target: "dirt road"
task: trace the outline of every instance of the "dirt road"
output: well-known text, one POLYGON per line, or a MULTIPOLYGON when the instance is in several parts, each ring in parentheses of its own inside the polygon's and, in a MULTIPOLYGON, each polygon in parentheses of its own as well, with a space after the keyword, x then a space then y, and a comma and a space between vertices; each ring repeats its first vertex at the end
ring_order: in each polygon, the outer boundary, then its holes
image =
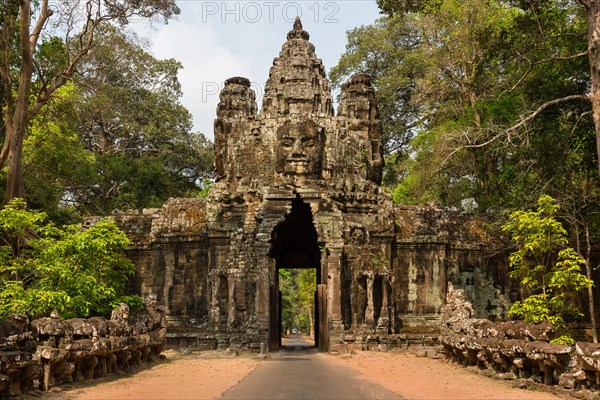
MULTIPOLYGON (((181 399, 185 400, 198 399, 214 399, 220 397, 224 391, 236 384, 252 371, 260 361, 253 356, 237 356, 227 355, 222 352, 207 352, 183 356, 173 351, 166 351, 167 361, 135 373, 98 379, 94 382, 83 382, 63 388, 53 388, 51 393, 45 394, 40 398, 44 400, 67 399, 90 400, 118 400, 123 399, 158 400, 181 399)), ((24 400, 33 400, 38 398, 30 395, 24 400)))
POLYGON ((374 382, 363 378, 358 372, 347 366, 337 364, 331 356, 320 353, 300 336, 295 336, 292 340, 288 341, 281 351, 267 361, 262 363, 241 382, 224 393, 223 399, 365 399, 383 399, 398 400, 403 398, 393 392, 374 382))
POLYGON ((495 399, 544 400, 556 400, 560 398, 528 384, 528 390, 515 388, 511 382, 488 378, 446 361, 419 358, 408 352, 391 353, 371 352, 361 352, 349 358, 324 354, 292 344, 288 351, 261 361, 254 355, 233 356, 223 352, 200 353, 184 356, 172 351, 167 352, 167 361, 136 373, 74 385, 66 390, 42 395, 41 399, 79 399, 83 400, 102 399, 215 399, 224 395, 224 399, 239 398, 342 398, 346 399, 365 398, 400 398, 426 400, 450 399, 463 400, 495 399), (274 389, 270 392, 243 393, 240 388, 253 379, 251 371, 255 371, 260 386, 269 386, 274 389), (344 383, 337 394, 327 390, 334 380, 340 380, 344 383), (331 369, 344 370, 341 377, 332 374, 331 369), (308 370, 297 367, 303 362, 310 366, 308 370), (314 367, 321 363, 325 365, 324 370, 314 367), (275 367, 262 372, 267 365, 275 367), (321 395, 314 395, 316 389, 321 395))

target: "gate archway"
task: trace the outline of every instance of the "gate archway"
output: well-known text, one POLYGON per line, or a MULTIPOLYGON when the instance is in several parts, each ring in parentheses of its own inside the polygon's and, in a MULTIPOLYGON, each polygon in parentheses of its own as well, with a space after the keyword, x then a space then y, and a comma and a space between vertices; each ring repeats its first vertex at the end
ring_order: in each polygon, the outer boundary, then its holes
POLYGON ((317 233, 314 226, 312 212, 309 204, 303 202, 302 198, 296 197, 292 202, 291 212, 273 230, 271 236, 271 246, 270 257, 274 260, 275 272, 270 275, 274 277, 270 290, 270 351, 278 351, 281 345, 281 293, 279 285, 279 270, 284 268, 288 269, 314 268, 316 272, 315 300, 313 317, 314 319, 315 345, 323 349, 323 341, 326 336, 322 333, 327 330, 327 324, 322 323, 326 318, 326 304, 324 298, 319 300, 318 292, 321 292, 321 298, 326 293, 321 284, 321 257, 317 233))

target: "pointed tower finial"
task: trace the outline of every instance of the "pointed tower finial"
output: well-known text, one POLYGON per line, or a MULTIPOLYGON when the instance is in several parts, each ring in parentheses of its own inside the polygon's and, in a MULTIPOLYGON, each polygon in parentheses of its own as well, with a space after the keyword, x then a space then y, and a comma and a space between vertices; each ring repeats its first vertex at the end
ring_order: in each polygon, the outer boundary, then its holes
POLYGON ((301 38, 299 39, 309 40, 309 36, 308 32, 304 31, 302 25, 301 20, 299 16, 297 16, 294 21, 293 28, 289 33, 288 31, 287 38, 288 40, 301 38))
POLYGON ((300 31, 303 30, 303 29, 300 17, 298 16, 296 16, 293 26, 293 30, 297 31, 300 30, 300 31))

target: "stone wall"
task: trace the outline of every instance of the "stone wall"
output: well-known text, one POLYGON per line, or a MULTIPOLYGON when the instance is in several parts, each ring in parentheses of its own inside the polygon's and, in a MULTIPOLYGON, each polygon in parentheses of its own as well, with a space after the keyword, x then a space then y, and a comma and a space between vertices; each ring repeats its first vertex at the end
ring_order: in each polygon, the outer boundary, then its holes
MULTIPOLYGON (((358 222, 346 221, 347 230, 340 233, 348 241, 341 249, 341 272, 340 305, 342 312, 342 326, 331 344, 351 344, 357 348, 387 347, 404 348, 425 343, 434 344, 439 333, 440 310, 445 301, 448 280, 468 294, 478 317, 494 320, 504 318, 512 300, 517 296, 517 288, 508 279, 506 254, 490 255, 498 245, 486 233, 488 221, 484 216, 474 216, 436 207, 397 206, 393 209, 392 234, 389 250, 380 252, 381 265, 373 267, 373 247, 377 248, 380 239, 358 222)), ((165 308, 168 327, 167 339, 170 346, 181 349, 188 348, 202 350, 235 347, 258 351, 261 343, 269 339, 257 329, 257 307, 264 306, 257 296, 258 275, 252 264, 256 262, 255 227, 250 226, 247 215, 249 204, 232 199, 219 205, 219 214, 227 216, 212 229, 206 216, 216 213, 205 211, 210 207, 204 199, 170 199, 162 208, 115 215, 120 226, 127 231, 134 243, 129 255, 137 265, 137 273, 131 289, 141 294, 154 293, 165 308)), ((290 202, 271 198, 261 212, 263 220, 268 220, 272 208, 276 210, 290 202)), ((322 217, 317 210, 315 219, 322 217)))
POLYGON ((129 255, 136 263, 138 275, 131 288, 142 294, 153 292, 165 307, 169 329, 168 338, 172 346, 204 349, 233 347, 258 349, 263 341, 272 350, 278 350, 280 339, 279 270, 283 268, 310 268, 316 270, 320 309, 314 310, 319 322, 320 351, 346 344, 350 336, 369 346, 375 341, 382 346, 389 339, 404 342, 401 336, 436 337, 448 280, 473 295, 475 308, 481 317, 503 318, 513 295, 502 256, 488 257, 489 245, 482 219, 434 207, 394 207, 389 191, 380 186, 383 168, 382 127, 374 88, 368 75, 354 75, 343 85, 336 114, 333 109, 331 89, 324 67, 298 18, 271 67, 260 109, 248 79, 241 77, 228 78, 221 93, 215 120, 215 158, 216 180, 206 199, 170 199, 162 208, 116 215, 117 220, 135 244, 129 255))
POLYGON ((518 295, 518 288, 508 277, 507 253, 497 250, 502 247, 502 238, 489 237, 490 225, 494 222, 486 215, 475 216, 434 206, 417 207, 411 206, 396 206, 395 211, 396 234, 393 248, 392 269, 394 273, 394 302, 398 320, 396 331, 411 333, 419 332, 428 333, 439 332, 440 309, 445 302, 448 281, 456 287, 463 289, 472 301, 477 316, 493 320, 506 318, 509 307, 518 295))
POLYGON ((209 275, 209 245, 207 236, 206 209, 205 200, 200 198, 171 198, 160 208, 116 213, 114 217, 119 225, 127 234, 133 244, 128 252, 128 257, 136 264, 136 275, 129 285, 132 292, 144 295, 151 293, 156 296, 159 303, 166 310, 166 318, 170 325, 187 324, 201 325, 206 322, 209 299, 207 283, 209 275))
POLYGON ((578 342, 573 346, 549 343, 554 337, 554 332, 550 323, 527 324, 522 321, 493 322, 486 319, 474 318, 475 312, 470 302, 466 300, 463 289, 455 289, 449 283, 447 302, 442 308, 440 341, 447 355, 450 359, 462 364, 476 366, 502 379, 515 379, 520 378, 576 390, 593 390, 598 396, 600 373, 600 345, 586 342, 578 342))
MULTIPOLYGON (((355 349, 378 348, 429 349, 434 350, 438 343, 441 309, 445 303, 448 282, 468 293, 473 300, 473 307, 478 317, 494 320, 504 319, 512 303, 518 296, 518 287, 508 279, 507 253, 499 250, 504 243, 502 238, 492 237, 487 233, 494 222, 491 217, 484 215, 471 215, 431 205, 427 206, 394 206, 394 238, 392 242, 388 269, 381 269, 360 275, 344 276, 346 296, 342 292, 342 303, 345 310, 344 334, 341 338, 342 347, 349 346, 355 349)), ((349 248, 344 248, 345 254, 365 262, 361 247, 349 248)))
POLYGON ((146 309, 135 312, 130 315, 128 306, 123 304, 113 312, 111 319, 96 317, 85 319, 60 319, 57 312, 53 312, 51 316, 30 321, 25 315, 12 315, 0 322, 0 397, 17 396, 32 390, 47 390, 51 387, 73 382, 101 377, 114 372, 127 370, 131 367, 158 360, 165 343, 166 329, 163 313, 155 307, 155 297, 149 296, 146 309))

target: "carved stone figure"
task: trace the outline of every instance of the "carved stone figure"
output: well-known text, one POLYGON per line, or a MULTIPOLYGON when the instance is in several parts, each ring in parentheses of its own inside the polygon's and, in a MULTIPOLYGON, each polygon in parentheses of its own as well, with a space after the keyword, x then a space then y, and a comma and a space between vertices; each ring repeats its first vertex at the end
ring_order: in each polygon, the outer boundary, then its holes
POLYGON ((130 318, 128 305, 122 304, 113 312, 113 318, 109 321, 102 317, 94 317, 87 319, 77 318, 62 320, 56 310, 47 317, 40 318, 29 322, 28 317, 21 315, 13 315, 0 322, 0 398, 11 396, 19 396, 24 392, 35 389, 44 389, 70 382, 93 379, 130 366, 158 359, 166 341, 166 325, 155 295, 145 298, 146 309, 136 310, 130 318))
POLYGON ((277 130, 277 172, 287 175, 303 175, 316 177, 320 175, 321 171, 323 144, 323 138, 322 129, 317 126, 312 120, 295 123, 287 122, 277 130))
POLYGON ((459 332, 464 328, 463 323, 474 317, 474 310, 471 303, 465 298, 464 290, 460 289, 454 289, 452 282, 448 282, 446 298, 446 304, 441 307, 441 322, 442 332, 449 330, 459 332))
POLYGON ((122 303, 112 312, 110 321, 108 323, 110 334, 116 336, 121 336, 131 334, 133 328, 128 324, 129 316, 129 307, 126 303, 122 303))
POLYGON ((311 268, 317 272, 317 309, 312 311, 318 344, 321 350, 345 345, 348 337, 354 337, 355 343, 396 343, 397 347, 408 335, 436 336, 448 277, 467 293, 476 289, 480 292, 472 311, 505 316, 511 290, 499 291, 507 299, 498 299, 498 287, 505 285, 509 275, 497 270, 497 261, 483 257, 480 244, 483 223, 457 212, 430 207, 394 206, 389 192, 380 186, 384 164, 382 129, 374 85, 366 74, 351 76, 341 89, 337 111, 333 106, 333 99, 325 68, 299 18, 293 24, 271 66, 260 106, 249 79, 237 76, 227 79, 219 96, 214 126, 216 181, 205 198, 170 199, 162 208, 118 215, 119 224, 129 233, 135 245, 130 253, 137 266, 138 278, 135 282, 140 293, 153 292, 165 307, 170 346, 186 349, 245 348, 258 351, 262 342, 277 351, 281 331, 278 271, 283 268, 311 268))

